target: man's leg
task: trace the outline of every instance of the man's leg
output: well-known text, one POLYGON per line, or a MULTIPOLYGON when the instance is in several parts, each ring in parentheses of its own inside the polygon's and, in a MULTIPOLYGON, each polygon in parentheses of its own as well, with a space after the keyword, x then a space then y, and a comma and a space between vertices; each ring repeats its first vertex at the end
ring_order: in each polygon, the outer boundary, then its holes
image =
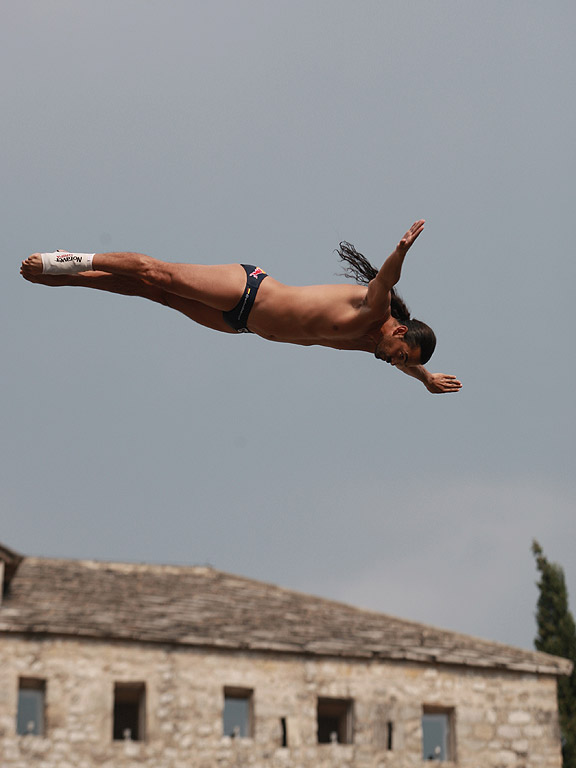
MULTIPOLYGON (((221 311, 229 311, 237 304, 243 294, 246 283, 246 273, 239 264, 215 265, 176 264, 162 261, 138 253, 118 252, 95 254, 92 261, 93 270, 140 279, 172 294, 197 301, 221 311)), ((42 273, 42 262, 40 254, 34 254, 23 263, 23 275, 42 273)))
POLYGON ((175 295, 139 279, 122 275, 115 275, 100 271, 94 271, 62 276, 23 272, 23 276, 31 282, 51 286, 69 286, 86 287, 122 295, 142 297, 171 308, 180 312, 195 322, 211 329, 228 333, 236 333, 224 320, 221 311, 208 306, 196 301, 175 295))

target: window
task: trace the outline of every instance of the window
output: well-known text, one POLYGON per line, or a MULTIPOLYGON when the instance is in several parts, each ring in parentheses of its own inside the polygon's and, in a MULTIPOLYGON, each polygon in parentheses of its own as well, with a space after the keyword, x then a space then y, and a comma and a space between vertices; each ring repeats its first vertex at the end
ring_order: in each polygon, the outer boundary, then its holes
POLYGON ((17 734, 22 735, 32 735, 43 736, 45 729, 45 719, 44 717, 46 684, 44 680, 25 678, 19 680, 18 702, 17 719, 17 734))
POLYGON ((116 683, 114 687, 113 740, 126 740, 143 741, 145 737, 146 713, 146 691, 144 683, 116 683))
POLYGON ((319 698, 317 708, 318 743, 352 743, 352 701, 340 699, 323 698, 319 698))
POLYGON ((249 689, 239 688, 228 688, 224 688, 223 735, 238 738, 245 738, 253 736, 252 715, 253 690, 249 689))
POLYGON ((424 760, 446 761, 455 759, 454 738, 454 730, 453 726, 454 716, 454 710, 438 707, 424 706, 422 718, 422 743, 423 751, 422 755, 424 760))

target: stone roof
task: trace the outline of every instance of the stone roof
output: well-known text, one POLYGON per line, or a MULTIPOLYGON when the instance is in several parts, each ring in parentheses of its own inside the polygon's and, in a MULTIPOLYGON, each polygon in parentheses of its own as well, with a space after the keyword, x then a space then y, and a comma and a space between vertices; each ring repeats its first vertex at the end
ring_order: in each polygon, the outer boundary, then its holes
POLYGON ((0 608, 0 633, 42 634, 252 651, 343 657, 351 659, 382 659, 444 664, 556 675, 571 673, 571 661, 534 651, 528 651, 357 608, 204 567, 140 565, 24 557, 18 564, 0 608))

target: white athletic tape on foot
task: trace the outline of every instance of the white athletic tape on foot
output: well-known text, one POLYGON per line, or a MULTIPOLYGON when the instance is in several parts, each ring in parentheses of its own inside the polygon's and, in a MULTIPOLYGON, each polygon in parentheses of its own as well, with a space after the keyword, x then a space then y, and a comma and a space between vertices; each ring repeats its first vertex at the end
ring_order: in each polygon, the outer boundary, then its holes
POLYGON ((61 251, 57 251, 52 253, 42 253, 43 274, 53 274, 74 273, 92 270, 92 259, 95 254, 75 253, 61 251))

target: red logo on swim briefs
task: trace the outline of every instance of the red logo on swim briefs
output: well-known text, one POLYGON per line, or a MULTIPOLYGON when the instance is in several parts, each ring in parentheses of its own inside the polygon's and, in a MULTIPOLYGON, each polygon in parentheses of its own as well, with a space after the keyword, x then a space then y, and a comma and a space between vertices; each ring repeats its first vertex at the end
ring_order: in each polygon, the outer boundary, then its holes
POLYGON ((250 274, 249 276, 257 276, 263 274, 267 274, 260 268, 255 268, 250 274))

